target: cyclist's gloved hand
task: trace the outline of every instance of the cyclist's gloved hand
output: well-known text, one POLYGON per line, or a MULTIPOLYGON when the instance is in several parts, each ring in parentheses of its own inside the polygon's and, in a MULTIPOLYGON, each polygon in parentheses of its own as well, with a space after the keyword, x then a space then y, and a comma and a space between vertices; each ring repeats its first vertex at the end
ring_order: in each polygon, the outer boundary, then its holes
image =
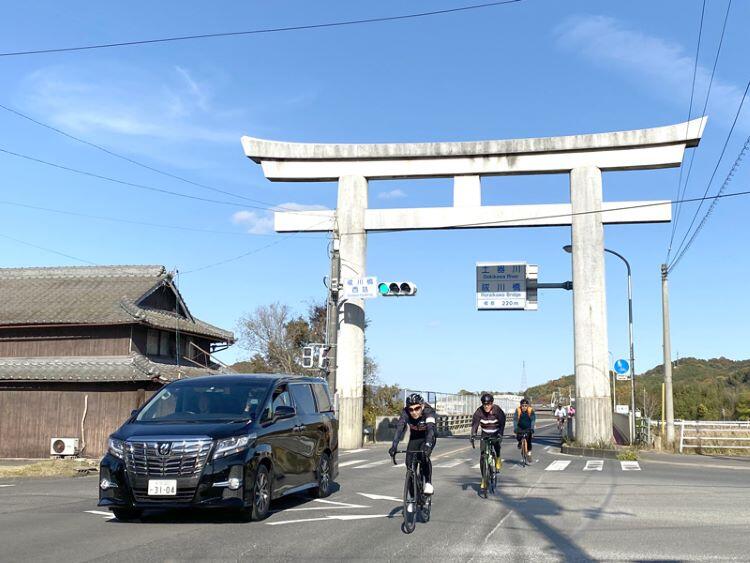
POLYGON ((397 451, 397 447, 394 445, 392 445, 390 449, 389 447, 388 453, 390 457, 394 457, 396 455, 397 451))
POLYGON ((433 445, 427 442, 423 444, 422 449, 424 456, 428 458, 430 457, 433 447, 433 445))

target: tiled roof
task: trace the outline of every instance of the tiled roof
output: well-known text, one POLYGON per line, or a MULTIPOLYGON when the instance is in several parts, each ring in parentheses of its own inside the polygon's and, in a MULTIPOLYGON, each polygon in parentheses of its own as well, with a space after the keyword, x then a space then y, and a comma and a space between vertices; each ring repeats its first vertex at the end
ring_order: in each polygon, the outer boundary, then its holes
POLYGON ((179 294, 173 284, 171 276, 163 266, 106 266, 51 268, 22 268, 0 269, 0 326, 52 324, 106 324, 141 323, 164 329, 181 331, 206 336, 216 340, 234 342, 234 334, 189 316, 185 317, 168 312, 140 306, 139 301, 159 286, 167 284, 179 294))
POLYGON ((8 381, 105 382, 149 381, 156 379, 170 381, 182 378, 221 373, 225 371, 191 366, 180 366, 155 362, 140 354, 134 353, 124 356, 63 357, 0 358, 0 381, 8 381))

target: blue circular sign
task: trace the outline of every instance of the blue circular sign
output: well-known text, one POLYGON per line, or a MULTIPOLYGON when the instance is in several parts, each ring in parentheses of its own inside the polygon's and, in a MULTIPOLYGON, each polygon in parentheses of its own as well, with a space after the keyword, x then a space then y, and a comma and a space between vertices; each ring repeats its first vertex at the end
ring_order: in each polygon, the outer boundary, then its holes
POLYGON ((629 362, 624 359, 620 359, 615 362, 614 367, 615 372, 619 374, 624 374, 628 372, 630 367, 629 362))

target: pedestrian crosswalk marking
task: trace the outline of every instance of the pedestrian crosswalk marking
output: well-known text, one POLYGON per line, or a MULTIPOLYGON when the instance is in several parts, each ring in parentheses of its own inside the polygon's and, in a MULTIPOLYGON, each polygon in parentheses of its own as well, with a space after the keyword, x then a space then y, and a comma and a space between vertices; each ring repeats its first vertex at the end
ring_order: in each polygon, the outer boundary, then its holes
POLYGON ((351 454, 363 452, 367 450, 366 448, 358 448, 360 449, 344 450, 338 452, 342 455, 347 454, 351 454))
POLYGON ((546 471, 564 471, 568 466, 571 462, 568 460, 555 460, 550 465, 545 468, 546 471))
POLYGON ((435 468, 452 468, 457 466, 465 462, 466 461, 470 461, 470 459, 465 459, 461 458, 463 459, 456 459, 452 460, 436 465, 432 466, 435 468))
POLYGON ((361 463, 363 463, 367 460, 362 459, 359 459, 355 460, 350 460, 342 462, 339 463, 339 468, 344 467, 361 463))
POLYGON ((381 460, 368 463, 354 467, 354 469, 364 469, 378 466, 386 463, 390 463, 392 462, 388 459, 385 460, 381 460))
POLYGON ((588 460, 583 470, 586 471, 603 471, 604 460, 588 460))
POLYGON ((641 469, 639 463, 636 461, 621 461, 621 469, 624 471, 640 471, 641 469))

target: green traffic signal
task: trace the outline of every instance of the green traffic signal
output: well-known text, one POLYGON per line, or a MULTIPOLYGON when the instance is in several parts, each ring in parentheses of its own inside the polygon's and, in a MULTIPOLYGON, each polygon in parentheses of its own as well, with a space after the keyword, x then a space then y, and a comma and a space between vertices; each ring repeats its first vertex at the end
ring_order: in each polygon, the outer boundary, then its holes
POLYGON ((388 284, 386 283, 380 283, 378 286, 378 290, 380 294, 384 296, 388 294, 390 290, 388 284))

